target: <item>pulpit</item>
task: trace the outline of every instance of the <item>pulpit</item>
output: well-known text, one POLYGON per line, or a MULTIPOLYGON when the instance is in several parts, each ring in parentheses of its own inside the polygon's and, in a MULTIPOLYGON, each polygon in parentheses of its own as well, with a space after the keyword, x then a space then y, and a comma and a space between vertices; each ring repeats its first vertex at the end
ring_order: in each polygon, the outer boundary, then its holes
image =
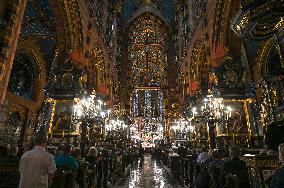
POLYGON ((279 163, 278 158, 277 156, 261 155, 245 155, 247 166, 249 171, 250 181, 251 187, 256 188, 267 188, 266 182, 267 182, 269 178, 274 172, 277 167, 278 169, 279 163))

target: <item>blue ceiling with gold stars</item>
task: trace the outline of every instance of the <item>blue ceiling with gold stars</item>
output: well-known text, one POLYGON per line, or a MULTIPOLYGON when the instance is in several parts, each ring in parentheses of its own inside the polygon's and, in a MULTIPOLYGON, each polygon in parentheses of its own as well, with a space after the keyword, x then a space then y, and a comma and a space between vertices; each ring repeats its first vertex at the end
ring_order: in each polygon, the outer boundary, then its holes
POLYGON ((28 0, 26 7, 26 9, 24 15, 21 33, 22 38, 23 37, 33 36, 35 35, 46 36, 50 36, 55 34, 56 32, 56 28, 55 19, 51 8, 48 2, 48 0, 28 0))
POLYGON ((40 48, 46 62, 50 63, 52 59, 56 45, 56 20, 51 7, 48 0, 28 0, 27 2, 26 9, 24 14, 21 32, 21 38, 23 39, 32 37, 37 44, 40 48))

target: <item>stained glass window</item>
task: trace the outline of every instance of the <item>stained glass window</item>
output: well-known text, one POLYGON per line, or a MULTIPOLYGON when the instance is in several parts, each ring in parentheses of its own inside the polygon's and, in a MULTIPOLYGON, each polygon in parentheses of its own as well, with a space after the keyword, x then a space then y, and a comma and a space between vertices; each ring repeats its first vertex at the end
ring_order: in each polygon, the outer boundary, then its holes
POLYGON ((128 51, 129 49, 130 71, 129 73, 132 79, 132 84, 135 88, 132 94, 132 115, 138 117, 148 117, 146 118, 154 117, 159 119, 163 119, 163 110, 164 106, 162 86, 166 84, 166 72, 167 62, 166 43, 167 31, 163 22, 153 15, 149 13, 146 13, 135 20, 130 28, 129 43, 128 51))
POLYGON ((132 80, 134 86, 160 86, 165 76, 165 69, 167 64, 166 43, 166 29, 161 21, 151 14, 147 13, 140 17, 135 21, 130 29, 129 58, 131 62, 132 80))

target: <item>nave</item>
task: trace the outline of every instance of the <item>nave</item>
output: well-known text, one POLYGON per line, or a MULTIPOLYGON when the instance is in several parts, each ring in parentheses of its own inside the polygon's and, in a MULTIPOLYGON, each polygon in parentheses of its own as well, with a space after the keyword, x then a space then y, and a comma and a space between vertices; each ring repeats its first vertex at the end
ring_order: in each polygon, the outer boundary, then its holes
POLYGON ((192 188, 245 188, 246 184, 253 188, 284 188, 284 0, 0 0, 0 188, 78 188, 99 188, 108 186, 121 187, 171 187, 186 186, 192 188), (156 157, 145 154, 144 162, 139 161, 146 151, 156 157))
POLYGON ((157 161, 154 157, 149 154, 144 155, 144 160, 138 159, 137 163, 133 164, 130 170, 129 174, 126 178, 122 178, 116 183, 114 187, 121 188, 175 188, 182 188, 182 181, 173 179, 171 174, 169 173, 168 168, 163 165, 161 161, 157 161))

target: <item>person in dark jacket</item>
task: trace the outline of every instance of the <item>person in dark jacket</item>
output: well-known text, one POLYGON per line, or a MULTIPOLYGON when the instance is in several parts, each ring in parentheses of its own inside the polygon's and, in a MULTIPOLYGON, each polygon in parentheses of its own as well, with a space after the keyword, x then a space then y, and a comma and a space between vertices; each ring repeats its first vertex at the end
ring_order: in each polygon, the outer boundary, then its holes
POLYGON ((183 158, 186 158, 187 154, 187 152, 186 148, 185 148, 183 143, 182 142, 179 148, 178 146, 177 153, 178 155, 183 158))
POLYGON ((87 158, 85 158, 88 163, 88 187, 95 187, 97 174, 96 168, 98 152, 96 148, 95 147, 91 147, 86 157, 87 158))
POLYGON ((249 187, 249 177, 248 170, 246 166, 246 163, 240 159, 240 149, 236 146, 232 146, 230 149, 230 158, 228 161, 224 162, 223 167, 222 165, 220 180, 221 186, 225 187, 227 186, 226 183, 228 175, 233 175, 237 177, 242 185, 243 188, 248 187, 249 187))
POLYGON ((270 188, 284 188, 284 143, 280 144, 278 149, 279 153, 279 160, 281 161, 282 165, 282 166, 277 169, 272 177, 271 181, 270 188))
POLYGON ((220 177, 219 179, 221 172, 221 167, 222 169, 223 161, 221 159, 221 155, 218 150, 216 150, 216 149, 212 151, 211 156, 212 160, 210 162, 210 171, 209 169, 211 181, 211 187, 214 188, 219 188, 220 186, 220 177))

